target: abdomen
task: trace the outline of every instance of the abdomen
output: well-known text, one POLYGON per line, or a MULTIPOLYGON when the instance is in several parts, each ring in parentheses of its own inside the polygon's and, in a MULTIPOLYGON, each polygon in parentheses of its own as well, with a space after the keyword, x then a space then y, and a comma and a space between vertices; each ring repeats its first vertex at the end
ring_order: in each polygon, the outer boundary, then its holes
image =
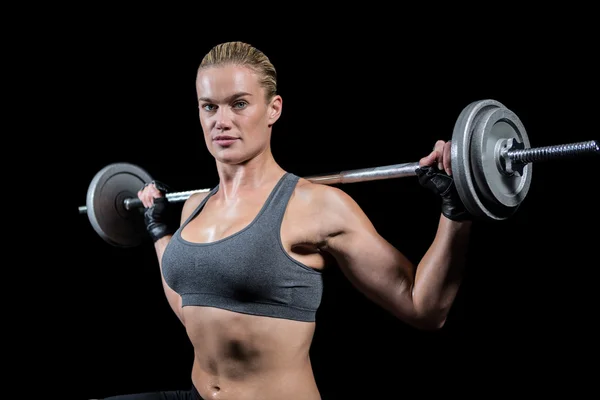
POLYGON ((208 399, 233 399, 242 400, 258 398, 265 400, 272 398, 295 400, 296 397, 308 400, 319 399, 310 364, 309 351, 315 328, 314 323, 242 314, 210 307, 183 307, 184 325, 195 351, 193 377, 194 383, 202 395, 208 399))

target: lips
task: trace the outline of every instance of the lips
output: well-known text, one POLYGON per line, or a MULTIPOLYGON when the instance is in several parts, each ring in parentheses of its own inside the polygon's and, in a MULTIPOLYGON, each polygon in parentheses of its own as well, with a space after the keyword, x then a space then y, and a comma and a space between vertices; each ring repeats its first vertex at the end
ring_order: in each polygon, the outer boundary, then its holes
POLYGON ((213 138, 213 142, 218 145, 222 147, 227 147, 231 145, 236 142, 238 138, 232 136, 224 135, 220 135, 213 138))
POLYGON ((213 138, 214 141, 231 140, 235 140, 239 138, 237 138, 232 136, 224 135, 219 135, 213 138))

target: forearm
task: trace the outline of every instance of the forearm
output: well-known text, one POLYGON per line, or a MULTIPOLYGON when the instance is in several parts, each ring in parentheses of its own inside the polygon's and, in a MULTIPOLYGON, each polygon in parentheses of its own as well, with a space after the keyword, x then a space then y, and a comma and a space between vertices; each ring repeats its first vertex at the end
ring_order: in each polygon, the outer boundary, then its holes
POLYGON ((412 298, 416 313, 423 318, 432 320, 437 324, 443 324, 456 296, 461 282, 470 232, 472 223, 468 221, 456 222, 441 215, 437 231, 433 242, 422 258, 417 267, 412 293, 412 298))

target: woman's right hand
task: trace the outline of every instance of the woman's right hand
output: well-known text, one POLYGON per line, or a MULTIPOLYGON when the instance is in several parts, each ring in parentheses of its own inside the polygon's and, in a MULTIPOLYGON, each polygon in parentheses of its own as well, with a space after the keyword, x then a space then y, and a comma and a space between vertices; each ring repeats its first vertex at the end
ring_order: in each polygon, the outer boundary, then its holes
POLYGON ((144 221, 148 232, 154 242, 167 235, 171 235, 174 231, 169 225, 168 207, 169 202, 166 196, 169 188, 164 184, 157 181, 153 181, 144 185, 138 192, 138 196, 145 208, 144 217, 144 221))

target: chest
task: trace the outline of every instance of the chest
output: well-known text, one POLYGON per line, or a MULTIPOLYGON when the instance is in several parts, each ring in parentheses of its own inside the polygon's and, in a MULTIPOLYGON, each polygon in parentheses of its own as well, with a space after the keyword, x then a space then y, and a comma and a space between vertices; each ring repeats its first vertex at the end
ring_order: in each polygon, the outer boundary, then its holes
POLYGON ((285 248, 289 250, 299 247, 309 248, 316 247, 321 240, 319 236, 319 218, 313 210, 307 210, 299 206, 292 198, 283 210, 277 210, 281 213, 281 217, 270 215, 263 215, 271 210, 264 210, 264 198, 251 198, 240 201, 226 203, 216 200, 209 199, 200 212, 182 229, 181 235, 183 239, 195 243, 214 243, 238 234, 252 227, 263 218, 271 218, 271 228, 278 231, 279 236, 285 248))
POLYGON ((238 201, 227 203, 217 201, 209 199, 202 209, 200 213, 185 226, 182 231, 182 237, 190 242, 201 243, 210 243, 218 241, 237 233, 250 226, 258 217, 261 212, 262 204, 257 201, 250 199, 243 202, 238 201))
POLYGON ((289 304, 307 288, 316 288, 319 284, 319 277, 314 270, 314 264, 307 254, 298 254, 286 248, 290 245, 285 245, 276 219, 269 219, 273 215, 263 215, 266 211, 260 210, 256 216, 241 220, 220 218, 211 221, 217 225, 229 220, 235 229, 223 230, 215 225, 211 229, 221 235, 212 235, 206 221, 194 228, 188 230, 207 241, 190 241, 188 237, 184 236, 185 228, 190 228, 190 223, 181 231, 180 238, 172 239, 165 251, 163 258, 163 274, 169 286, 181 294, 223 297, 246 303, 251 302, 265 302, 280 304, 289 304))

